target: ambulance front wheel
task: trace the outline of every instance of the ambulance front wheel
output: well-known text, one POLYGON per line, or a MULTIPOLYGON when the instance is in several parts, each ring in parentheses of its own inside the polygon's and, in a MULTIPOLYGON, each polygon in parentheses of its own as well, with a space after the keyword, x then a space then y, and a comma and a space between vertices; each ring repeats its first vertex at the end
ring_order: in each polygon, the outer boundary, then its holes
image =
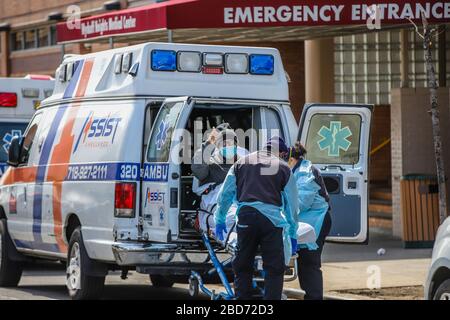
POLYGON ((15 261, 11 259, 10 255, 12 250, 16 250, 12 241, 8 233, 6 221, 5 219, 0 219, 0 287, 16 287, 21 279, 22 271, 22 266, 20 262, 15 261))
POLYGON ((197 297, 199 294, 199 282, 197 278, 193 276, 192 275, 189 279, 189 295, 192 297, 197 297))
POLYGON ((91 300, 100 298, 103 291, 105 280, 105 276, 94 276, 92 275, 95 262, 90 259, 85 248, 80 227, 79 227, 73 231, 69 244, 66 274, 67 272, 67 278, 66 283, 70 297, 74 300, 91 300))

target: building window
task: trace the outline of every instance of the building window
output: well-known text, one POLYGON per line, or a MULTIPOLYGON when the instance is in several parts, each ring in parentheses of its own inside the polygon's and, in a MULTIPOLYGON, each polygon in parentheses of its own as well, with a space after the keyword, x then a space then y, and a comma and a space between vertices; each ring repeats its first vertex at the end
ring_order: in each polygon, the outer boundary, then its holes
POLYGON ((25 38, 25 49, 31 49, 36 48, 36 30, 32 29, 34 30, 28 30, 24 32, 25 38))
POLYGON ((13 51, 18 50, 23 50, 24 48, 24 43, 23 32, 16 32, 11 34, 12 42, 12 49, 13 51))
MULTIPOLYGON (((391 89, 401 87, 400 31, 384 31, 340 37, 335 37, 335 94, 336 102, 343 103, 364 103, 386 105, 391 103, 391 89)), ((427 87, 427 77, 424 59, 422 39, 412 29, 408 31, 408 53, 409 57, 408 68, 408 77, 409 87, 427 87)), ((432 53, 437 72, 438 70, 437 63, 438 57, 437 42, 432 53)), ((447 37, 447 49, 449 47, 450 37, 447 37)))
POLYGON ((12 51, 16 51, 46 47, 56 45, 56 26, 52 25, 33 29, 29 29, 15 32, 11 33, 11 47, 12 51))
POLYGON ((49 28, 47 28, 43 27, 45 28, 40 28, 37 30, 38 34, 38 40, 37 47, 44 47, 49 45, 49 28))

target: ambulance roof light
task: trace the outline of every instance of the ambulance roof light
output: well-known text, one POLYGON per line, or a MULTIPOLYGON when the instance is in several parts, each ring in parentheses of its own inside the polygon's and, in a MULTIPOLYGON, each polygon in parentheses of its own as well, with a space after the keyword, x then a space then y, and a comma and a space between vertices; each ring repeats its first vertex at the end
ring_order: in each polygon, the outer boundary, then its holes
POLYGON ((132 52, 128 52, 124 54, 122 60, 122 72, 124 73, 128 73, 132 65, 132 60, 133 54, 132 52))
POLYGON ((16 93, 6 92, 0 92, 0 107, 16 107, 17 105, 17 95, 16 93))
POLYGON ((199 52, 181 51, 179 51, 177 55, 177 70, 183 72, 200 72, 201 68, 201 53, 199 52))
POLYGON ((249 66, 248 59, 248 55, 246 54, 234 53, 227 53, 229 54, 225 54, 225 71, 226 73, 235 74, 244 74, 248 73, 249 66))
POLYGON ((223 55, 219 53, 204 53, 203 56, 203 64, 204 66, 215 67, 222 67, 223 65, 223 55))
POLYGON ((274 57, 271 55, 256 54, 252 54, 249 59, 250 67, 250 73, 256 75, 273 75, 274 71, 274 57))
POLYGON ((74 63, 69 63, 67 64, 66 75, 66 80, 69 81, 70 81, 74 73, 74 63))
POLYGON ((116 54, 114 58, 114 73, 117 74, 121 73, 122 69, 123 54, 116 54))
POLYGON ((39 89, 35 88, 23 88, 21 89, 22 93, 22 96, 25 98, 38 98, 39 96, 39 89))
POLYGON ((151 53, 151 67, 153 71, 176 71, 177 67, 177 54, 175 51, 171 50, 153 50, 151 53))
POLYGON ((67 65, 65 64, 62 65, 61 64, 58 70, 58 80, 61 82, 65 82, 66 80, 66 75, 67 65))

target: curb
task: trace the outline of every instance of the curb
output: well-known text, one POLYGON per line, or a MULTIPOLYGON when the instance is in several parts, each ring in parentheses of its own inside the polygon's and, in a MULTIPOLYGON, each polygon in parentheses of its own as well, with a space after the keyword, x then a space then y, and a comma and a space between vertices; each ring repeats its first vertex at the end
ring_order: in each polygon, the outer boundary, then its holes
MULTIPOLYGON (((287 288, 282 291, 286 294, 286 296, 290 298, 294 298, 303 300, 305 293, 303 290, 297 289, 287 288)), ((357 300, 353 298, 352 298, 334 295, 325 294, 324 296, 324 300, 339 300, 344 301, 353 300, 357 300)))

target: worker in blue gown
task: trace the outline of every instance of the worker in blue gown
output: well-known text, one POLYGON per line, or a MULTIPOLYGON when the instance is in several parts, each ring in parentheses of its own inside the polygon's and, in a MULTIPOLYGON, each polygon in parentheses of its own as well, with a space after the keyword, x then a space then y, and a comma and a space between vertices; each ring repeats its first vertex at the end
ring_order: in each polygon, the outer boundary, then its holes
POLYGON ((294 147, 290 147, 288 164, 292 169, 297 184, 299 204, 298 221, 307 223, 314 227, 315 233, 317 237, 316 242, 298 245, 298 275, 300 286, 305 292, 305 300, 323 300, 323 278, 321 268, 321 256, 325 241, 331 229, 330 200, 324 181, 318 169, 312 165, 310 161, 305 159, 306 150, 300 142, 297 142, 294 147))
POLYGON ((283 281, 284 273, 291 257, 296 252, 298 223, 297 219, 298 207, 298 193, 294 177, 286 162, 280 158, 286 158, 288 149, 282 138, 273 136, 262 150, 252 153, 238 160, 230 169, 221 188, 218 198, 217 209, 215 213, 216 235, 219 239, 223 239, 226 232, 225 218, 230 207, 233 203, 237 204, 237 251, 233 263, 236 295, 238 299, 251 299, 255 255, 260 247, 263 261, 264 275, 264 300, 278 300, 282 298, 283 281))

